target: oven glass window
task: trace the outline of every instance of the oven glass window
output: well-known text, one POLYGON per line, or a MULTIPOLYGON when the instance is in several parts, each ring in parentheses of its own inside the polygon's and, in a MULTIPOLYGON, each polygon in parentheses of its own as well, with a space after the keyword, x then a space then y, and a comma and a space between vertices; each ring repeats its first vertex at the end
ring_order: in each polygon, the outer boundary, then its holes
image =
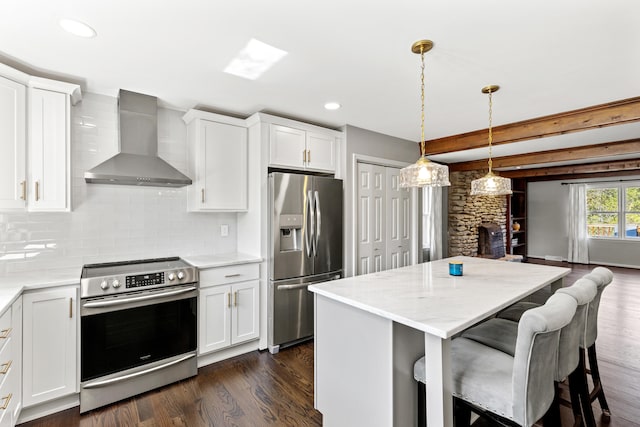
POLYGON ((185 353, 195 351, 197 343, 196 332, 197 299, 196 297, 86 316, 81 317, 81 380, 85 381, 185 353))

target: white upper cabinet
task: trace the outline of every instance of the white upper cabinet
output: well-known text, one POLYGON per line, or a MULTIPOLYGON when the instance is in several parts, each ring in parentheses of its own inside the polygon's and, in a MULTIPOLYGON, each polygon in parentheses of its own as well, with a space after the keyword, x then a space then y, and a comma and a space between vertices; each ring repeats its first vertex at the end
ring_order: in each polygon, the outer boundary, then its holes
POLYGON ((35 88, 29 88, 29 170, 29 180, 30 185, 28 207, 30 211, 70 211, 70 185, 70 111, 68 94, 35 88))
POLYGON ((330 172, 335 172, 336 166, 336 138, 331 135, 325 135, 320 133, 298 129, 280 125, 272 124, 270 134, 269 167, 275 167, 330 172))
POLYGON ((78 85, 36 77, 32 77, 4 65, 0 63, 0 148, 3 154, 0 158, 0 209, 6 210, 27 209, 31 211, 67 211, 71 210, 70 197, 70 122, 71 118, 70 107, 81 99, 80 89, 78 85))
POLYGON ((0 209, 24 209, 26 202, 25 147, 26 123, 26 90, 25 86, 12 80, 0 76, 0 153, 0 209))
POLYGON ((190 110, 182 119, 187 123, 188 137, 188 152, 189 174, 193 180, 193 185, 188 188, 188 207, 190 211, 246 211, 248 207, 247 186, 248 168, 248 148, 247 131, 243 120, 195 110, 190 110))

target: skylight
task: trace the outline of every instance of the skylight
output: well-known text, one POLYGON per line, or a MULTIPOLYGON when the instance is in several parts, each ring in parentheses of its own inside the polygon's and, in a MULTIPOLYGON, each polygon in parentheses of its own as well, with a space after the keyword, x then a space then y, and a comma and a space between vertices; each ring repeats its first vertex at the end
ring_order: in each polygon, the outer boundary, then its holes
POLYGON ((255 80, 285 56, 287 55, 287 52, 274 47, 255 39, 251 39, 248 43, 225 68, 224 72, 251 80, 255 80))

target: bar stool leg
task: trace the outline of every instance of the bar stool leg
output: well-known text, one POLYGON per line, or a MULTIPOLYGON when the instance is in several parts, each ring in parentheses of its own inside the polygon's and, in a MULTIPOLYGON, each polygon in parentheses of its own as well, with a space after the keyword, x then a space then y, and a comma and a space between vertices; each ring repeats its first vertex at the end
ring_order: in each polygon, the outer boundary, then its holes
POLYGON ((559 395, 560 391, 558 382, 554 382, 554 397, 553 401, 551 405, 543 417, 543 427, 551 427, 560 426, 561 424, 560 408, 559 395))
POLYGON ((418 389, 418 400, 417 404, 418 408, 418 427, 426 427, 427 424, 426 419, 426 385, 420 381, 417 381, 418 389))
POLYGON ((594 386, 594 389, 589 396, 590 402, 594 401, 597 396, 602 412, 602 419, 605 423, 610 421, 610 412, 608 404, 605 397, 602 385, 597 361, 595 343, 587 349, 589 361, 590 370, 594 386))
POLYGON ((469 427, 471 424, 471 409, 465 402, 460 399, 454 397, 454 427, 469 427))
POLYGON ((585 350, 581 348, 580 351, 579 366, 580 374, 576 376, 576 382, 578 382, 579 394, 584 416, 584 422, 587 427, 596 427, 595 419, 592 408, 587 379, 587 371, 585 361, 585 350))
POLYGON ((583 375, 583 370, 582 366, 578 365, 574 371, 569 375, 569 390, 570 394, 571 406, 574 418, 574 427, 580 427, 584 426, 582 415, 581 405, 580 398, 580 389, 582 381, 580 376, 583 375))

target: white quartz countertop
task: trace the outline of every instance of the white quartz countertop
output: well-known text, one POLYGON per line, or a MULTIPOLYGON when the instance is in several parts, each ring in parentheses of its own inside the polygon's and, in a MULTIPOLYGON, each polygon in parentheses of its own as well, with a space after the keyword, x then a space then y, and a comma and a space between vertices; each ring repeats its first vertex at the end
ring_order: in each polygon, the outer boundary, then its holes
POLYGON ((230 253, 211 255, 207 255, 207 254, 181 257, 181 258, 190 264, 199 268, 210 268, 241 264, 256 263, 262 262, 262 258, 242 253, 234 252, 235 253, 230 253))
MULTIPOLYGON (((0 314, 19 297, 24 290, 29 290, 71 285, 79 285, 82 267, 77 268, 59 269, 13 273, 4 275, 0 275, 0 314)), ((223 254, 209 255, 205 254, 199 255, 182 257, 185 261, 199 268, 208 268, 247 263, 253 263, 262 262, 261 258, 241 253, 227 253, 223 254)))
POLYGON ((366 311, 442 338, 448 338, 530 294, 569 274, 569 268, 503 261, 472 257, 456 257, 375 273, 342 279, 309 286, 309 290, 317 294, 366 311), (463 276, 450 276, 448 263, 452 260, 463 261, 463 276))
POLYGON ((80 281, 81 268, 71 268, 67 269, 46 270, 15 273, 0 276, 0 314, 19 297, 23 291, 27 290, 70 285, 78 285, 80 281))

